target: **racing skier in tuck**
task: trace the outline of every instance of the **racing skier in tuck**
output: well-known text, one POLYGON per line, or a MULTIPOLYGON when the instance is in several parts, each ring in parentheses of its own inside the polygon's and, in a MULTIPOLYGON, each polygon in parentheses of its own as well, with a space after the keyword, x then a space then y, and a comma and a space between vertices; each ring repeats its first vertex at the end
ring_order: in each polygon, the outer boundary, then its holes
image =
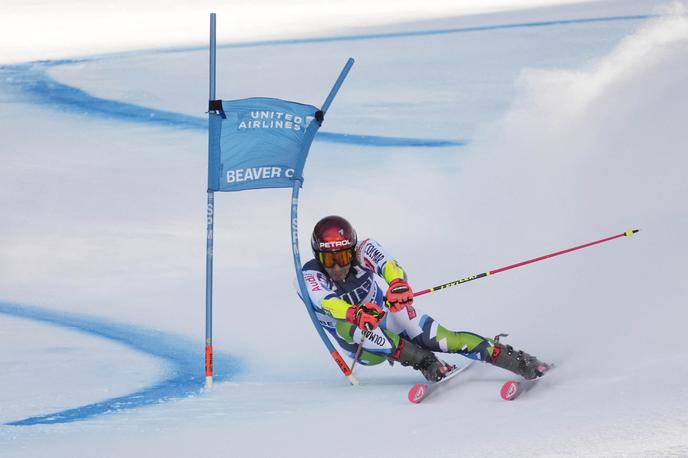
POLYGON ((413 304, 413 292, 403 269, 375 240, 367 239, 359 242, 355 231, 348 221, 338 216, 326 216, 314 226, 311 243, 315 258, 303 265, 302 272, 310 298, 320 322, 344 350, 354 356, 364 334, 363 348, 359 356, 359 363, 368 365, 397 361, 420 371, 428 381, 440 381, 452 367, 441 360, 432 352, 455 353, 503 368, 530 380, 542 376, 549 366, 532 356, 502 343, 473 333, 448 330, 413 304))

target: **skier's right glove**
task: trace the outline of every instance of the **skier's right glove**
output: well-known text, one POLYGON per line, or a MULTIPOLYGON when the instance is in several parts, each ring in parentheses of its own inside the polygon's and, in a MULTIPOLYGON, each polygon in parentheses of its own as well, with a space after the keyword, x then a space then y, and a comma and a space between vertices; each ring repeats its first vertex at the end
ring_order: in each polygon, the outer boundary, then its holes
POLYGON ((377 328, 385 313, 379 306, 373 303, 368 303, 356 306, 351 306, 347 311, 346 316, 346 320, 350 323, 354 324, 362 330, 373 330, 377 328))

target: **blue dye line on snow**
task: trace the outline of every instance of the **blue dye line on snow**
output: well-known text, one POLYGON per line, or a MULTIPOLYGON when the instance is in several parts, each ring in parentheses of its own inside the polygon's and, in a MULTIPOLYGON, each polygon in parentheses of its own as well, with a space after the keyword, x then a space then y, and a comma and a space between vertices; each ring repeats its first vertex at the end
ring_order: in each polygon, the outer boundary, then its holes
MULTIPOLYGON (((200 130, 206 131, 208 127, 208 119, 173 112, 154 109, 133 104, 96 97, 78 88, 61 83, 48 76, 47 69, 51 67, 83 61, 71 61, 59 61, 39 62, 7 66, 0 66, 0 77, 17 90, 23 100, 53 107, 60 110, 78 114, 138 123, 144 123, 176 128, 200 130)), ((348 134, 320 131, 314 140, 335 143, 384 147, 438 147, 463 146, 468 142, 461 140, 451 140, 393 137, 348 134)))
POLYGON ((75 62, 73 61, 56 61, 52 62, 40 62, 0 67, 0 71, 8 85, 16 89, 22 100, 56 108, 65 111, 88 116, 96 115, 108 119, 114 119, 139 123, 144 122, 171 127, 206 130, 209 122, 205 119, 177 113, 147 108, 133 104, 105 99, 93 96, 83 90, 59 82, 50 77, 47 73, 48 68, 75 62))
MULTIPOLYGON (((103 59, 109 56, 101 56, 87 59, 46 61, 18 65, 0 66, 0 73, 8 83, 32 101, 49 105, 67 111, 125 121, 161 125, 169 127, 203 130, 207 130, 207 119, 150 108, 128 103, 109 100, 93 96, 78 88, 59 83, 48 75, 46 71, 48 67, 103 59)), ((517 23, 441 29, 307 38, 297 39, 271 40, 220 45, 219 48, 238 48, 335 42, 402 38, 502 30, 609 22, 643 20, 653 18, 657 15, 630 15, 517 23)), ((396 137, 388 137, 327 132, 319 132, 314 140, 327 142, 384 147, 436 147, 463 146, 467 144, 466 140, 425 139, 396 137)), ((185 47, 112 54, 108 57, 139 55, 143 53, 171 53, 201 50, 206 47, 185 47)))
MULTIPOLYGON (((514 29, 534 28, 614 22, 646 20, 662 16, 653 14, 637 15, 613 16, 528 22, 452 28, 393 32, 302 38, 265 40, 248 42, 217 44, 218 48, 224 48, 228 49, 286 45, 372 40, 377 40, 452 34, 481 32, 514 29)), ((100 58, 134 56, 154 53, 159 54, 169 54, 194 51, 207 51, 207 45, 201 46, 171 47, 112 53, 100 56, 100 58)))
MULTIPOLYGON (((37 307, 5 303, 0 302, 0 314, 42 322, 105 338, 125 345, 133 349, 164 360, 167 364, 168 377, 155 384, 125 395, 74 408, 6 423, 12 426, 65 423, 85 420, 103 414, 154 405, 167 401, 197 395, 205 385, 203 342, 194 341, 159 331, 82 315, 49 310, 37 307)), ((242 370, 242 365, 238 359, 222 353, 214 353, 214 381, 225 381, 230 379, 242 370)))
MULTIPOLYGON (((626 16, 615 16, 544 21, 466 27, 439 29, 394 32, 370 34, 362 34, 338 36, 304 38, 296 39, 271 40, 218 45, 218 48, 238 48, 283 45, 352 41, 389 39, 441 35, 527 28, 547 27, 569 25, 578 25, 595 23, 644 20, 656 17, 658 15, 628 15, 626 16)), ((194 47, 186 50, 199 50, 208 48, 194 47)), ((167 52, 176 52, 181 49, 170 48, 167 52)))

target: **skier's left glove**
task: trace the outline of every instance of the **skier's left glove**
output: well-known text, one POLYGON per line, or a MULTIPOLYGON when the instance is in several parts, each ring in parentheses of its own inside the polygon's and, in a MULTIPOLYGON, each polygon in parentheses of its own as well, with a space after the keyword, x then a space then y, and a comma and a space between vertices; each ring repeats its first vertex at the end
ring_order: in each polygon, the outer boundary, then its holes
POLYGON ((373 330, 377 328, 385 313, 379 306, 373 303, 369 303, 356 306, 349 307, 346 314, 346 320, 350 323, 354 324, 362 330, 373 330))
POLYGON ((413 292, 408 282, 402 279, 394 279, 390 284, 385 296, 385 303, 392 312, 397 312, 402 310, 407 306, 413 305, 413 292))

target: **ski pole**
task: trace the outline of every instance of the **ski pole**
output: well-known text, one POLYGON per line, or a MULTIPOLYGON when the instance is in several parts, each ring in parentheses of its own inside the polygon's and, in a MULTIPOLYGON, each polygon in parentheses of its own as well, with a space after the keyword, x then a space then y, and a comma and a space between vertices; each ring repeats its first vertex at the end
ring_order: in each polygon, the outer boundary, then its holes
POLYGON ((351 365, 351 371, 353 372, 355 366, 359 359, 362 352, 364 343, 366 338, 365 333, 362 332, 362 334, 361 339, 359 343, 351 365))
MULTIPOLYGON (((371 333, 374 329, 367 322, 365 325, 365 330, 361 330, 361 338, 359 343, 351 365, 351 370, 352 372, 361 355, 366 337, 366 331, 371 333)), ((381 319, 385 316, 383 311, 382 314, 377 317, 381 319)))
POLYGON ((420 291, 414 293, 414 297, 433 292, 450 287, 462 284, 467 282, 499 273, 508 270, 560 255, 605 242, 622 237, 629 237, 640 231, 636 229, 634 230, 627 230, 626 232, 602 239, 542 256, 508 266, 485 272, 447 283, 420 291))

